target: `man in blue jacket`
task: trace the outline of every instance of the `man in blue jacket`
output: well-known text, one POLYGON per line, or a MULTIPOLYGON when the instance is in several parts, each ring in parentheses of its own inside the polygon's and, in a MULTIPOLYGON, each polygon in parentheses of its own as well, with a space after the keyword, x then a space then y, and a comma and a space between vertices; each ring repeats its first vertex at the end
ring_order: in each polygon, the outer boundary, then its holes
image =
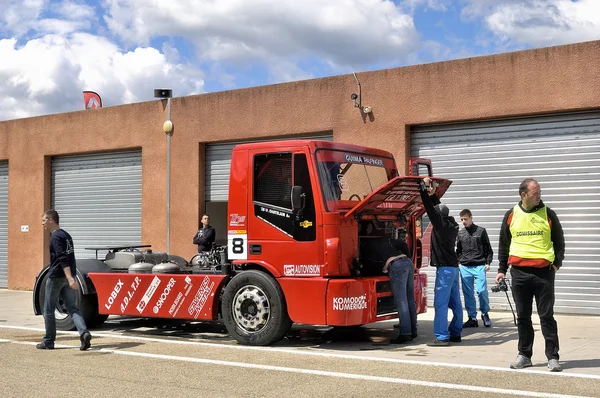
POLYGON ((458 258, 455 251, 455 243, 457 238, 459 227, 453 216, 449 216, 449 208, 441 203, 434 205, 434 201, 430 195, 436 194, 430 178, 426 177, 420 181, 420 190, 421 198, 428 216, 432 225, 430 264, 436 268, 436 276, 434 298, 434 332, 436 339, 426 344, 430 346, 447 346, 451 342, 461 342, 463 316, 459 290, 459 279, 458 258), (447 318, 449 308, 453 313, 453 318, 449 326, 447 318))

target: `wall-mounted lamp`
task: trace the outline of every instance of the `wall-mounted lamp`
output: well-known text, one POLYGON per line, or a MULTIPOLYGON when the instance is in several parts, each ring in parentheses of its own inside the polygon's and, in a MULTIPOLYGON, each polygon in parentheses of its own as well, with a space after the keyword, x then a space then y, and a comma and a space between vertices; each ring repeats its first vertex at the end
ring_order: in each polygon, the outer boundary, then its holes
POLYGON ((353 71, 353 75, 356 81, 358 89, 358 94, 354 93, 351 94, 351 99, 353 102, 354 107, 361 109, 362 113, 368 114, 372 112, 372 108, 368 106, 362 106, 362 94, 361 85, 356 75, 353 71))

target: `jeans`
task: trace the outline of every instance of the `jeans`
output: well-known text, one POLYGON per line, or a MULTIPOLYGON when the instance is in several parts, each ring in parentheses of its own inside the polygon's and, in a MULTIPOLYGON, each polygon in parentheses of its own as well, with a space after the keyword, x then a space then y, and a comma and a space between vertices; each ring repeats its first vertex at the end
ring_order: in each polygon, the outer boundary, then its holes
POLYGON ((532 322, 532 310, 533 298, 535 297, 538 315, 540 320, 541 330, 545 340, 545 352, 547 359, 559 359, 559 344, 557 323, 554 318, 553 311, 555 300, 554 286, 555 278, 555 272, 549 268, 517 267, 511 266, 512 291, 517 313, 518 333, 519 337, 518 350, 520 355, 531 358, 533 353, 534 333, 532 322))
POLYGON ((388 268, 388 272, 390 280, 390 284, 398 312, 399 318, 399 327, 400 335, 411 335, 417 333, 417 316, 414 287, 414 266, 411 260, 407 258, 401 258, 392 262, 388 268))
POLYGON ((438 340, 447 340, 452 336, 460 336, 462 332, 463 313, 459 290, 459 271, 458 267, 446 266, 438 266, 436 272, 434 299, 434 307, 435 311, 434 320, 434 333, 438 340), (450 308, 453 313, 453 318, 448 326, 448 311, 450 308))
POLYGON ((485 265, 469 266, 463 266, 465 265, 459 267, 460 271, 465 307, 466 311, 469 317, 476 319, 477 312, 476 307, 476 302, 474 292, 474 284, 479 300, 480 310, 481 314, 487 314, 490 310, 488 293, 487 288, 485 265))
POLYGON ((68 312, 71 316, 80 336, 88 331, 84 320, 81 313, 78 308, 76 303, 78 291, 71 289, 65 277, 54 278, 48 277, 46 281, 45 290, 43 311, 45 324, 46 333, 43 339, 43 343, 49 346, 53 346, 56 338, 56 331, 55 310, 61 297, 68 312))

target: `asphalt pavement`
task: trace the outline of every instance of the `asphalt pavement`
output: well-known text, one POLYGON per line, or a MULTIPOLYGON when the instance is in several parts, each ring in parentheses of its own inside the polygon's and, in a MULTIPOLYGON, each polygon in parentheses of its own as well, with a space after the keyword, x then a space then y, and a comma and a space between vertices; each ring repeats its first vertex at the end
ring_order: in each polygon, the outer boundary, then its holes
POLYGON ((248 347, 237 344, 219 323, 170 323, 149 319, 111 317, 99 330, 93 330, 92 349, 88 352, 78 351, 79 341, 76 332, 59 332, 54 352, 34 349, 43 334, 43 318, 32 315, 31 292, 0 290, 0 397, 80 395, 88 396, 191 396, 262 397, 292 395, 301 397, 422 396, 541 396, 600 396, 600 317, 590 316, 558 315, 562 373, 552 373, 547 370, 543 340, 535 314, 536 338, 532 368, 517 371, 507 368, 516 355, 517 332, 510 312, 492 312, 492 328, 478 327, 464 330, 463 342, 446 347, 429 347, 424 343, 433 338, 432 329, 433 310, 419 316, 419 337, 411 343, 401 346, 388 344, 396 332, 392 327, 393 321, 382 322, 353 329, 341 329, 296 325, 285 339, 272 347, 248 347))

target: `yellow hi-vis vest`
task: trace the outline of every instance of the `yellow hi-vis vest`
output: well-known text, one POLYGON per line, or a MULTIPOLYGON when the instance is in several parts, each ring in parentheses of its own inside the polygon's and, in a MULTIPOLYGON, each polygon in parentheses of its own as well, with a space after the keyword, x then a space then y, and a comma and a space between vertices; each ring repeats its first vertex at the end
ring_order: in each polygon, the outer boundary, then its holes
POLYGON ((513 207, 513 216, 510 225, 510 230, 512 237, 509 253, 509 255, 525 259, 544 259, 552 263, 555 258, 554 250, 551 238, 551 230, 547 216, 547 207, 545 206, 532 213, 525 213, 518 204, 513 207))

